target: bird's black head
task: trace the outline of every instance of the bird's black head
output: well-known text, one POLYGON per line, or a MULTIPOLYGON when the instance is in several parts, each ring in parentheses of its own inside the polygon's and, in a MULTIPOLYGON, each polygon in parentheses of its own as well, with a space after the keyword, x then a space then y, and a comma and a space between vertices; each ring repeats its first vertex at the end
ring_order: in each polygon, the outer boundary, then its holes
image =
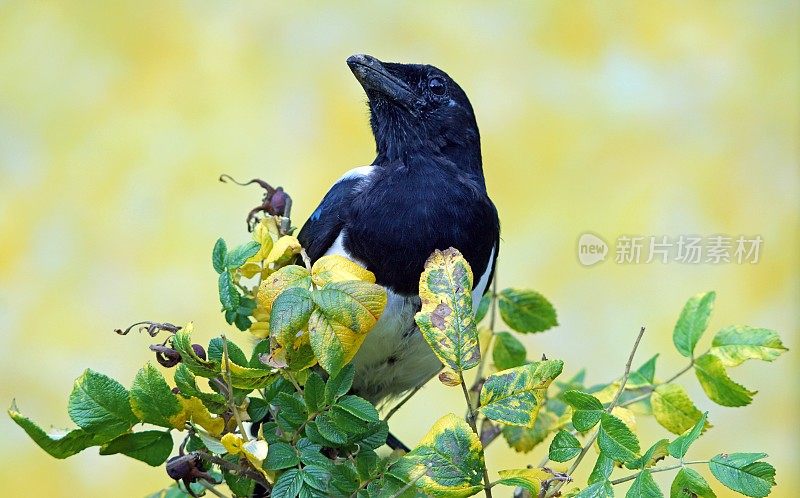
POLYGON ((409 166, 419 159, 432 156, 454 163, 460 169, 474 173, 482 178, 479 132, 472 107, 465 93, 458 84, 443 71, 431 65, 384 63, 373 57, 359 54, 348 58, 347 63, 367 93, 371 115, 371 124, 376 143, 378 155, 376 162, 392 162, 399 161, 409 166))

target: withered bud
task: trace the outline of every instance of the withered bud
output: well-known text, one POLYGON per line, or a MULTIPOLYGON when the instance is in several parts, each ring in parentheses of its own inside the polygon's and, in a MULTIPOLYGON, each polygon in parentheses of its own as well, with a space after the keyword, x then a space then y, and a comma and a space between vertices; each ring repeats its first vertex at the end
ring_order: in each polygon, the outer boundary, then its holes
POLYGON ((283 216, 286 206, 288 196, 282 187, 277 187, 274 193, 271 197, 270 201, 274 214, 283 216))
POLYGON ((192 344, 192 348, 197 356, 201 358, 202 360, 206 360, 207 358, 206 353, 203 347, 199 344, 194 343, 196 344, 192 344))
POLYGON ((149 346, 150 349, 156 353, 156 359, 158 363, 167 368, 175 367, 181 361, 181 357, 179 352, 165 345, 154 344, 149 346))

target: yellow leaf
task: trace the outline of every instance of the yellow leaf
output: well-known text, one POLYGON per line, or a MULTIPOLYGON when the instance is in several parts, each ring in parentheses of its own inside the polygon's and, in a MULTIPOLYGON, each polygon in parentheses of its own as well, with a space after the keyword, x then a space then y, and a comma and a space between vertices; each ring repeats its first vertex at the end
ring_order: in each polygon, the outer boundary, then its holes
POLYGON ((300 253, 302 248, 296 237, 288 235, 286 235, 278 239, 275 243, 265 259, 265 263, 280 266, 290 261, 292 257, 300 253))
POLYGON ((187 421, 191 420, 202 427, 213 436, 218 437, 224 429, 224 420, 220 417, 213 417, 201 400, 195 397, 185 398, 181 396, 176 396, 182 407, 181 412, 170 418, 170 422, 177 430, 183 430, 187 421))
POLYGON ((221 442, 228 452, 233 455, 243 455, 250 463, 254 468, 266 476, 266 472, 262 468, 263 462, 267 455, 268 449, 268 445, 266 441, 259 439, 252 439, 246 442, 242 439, 240 435, 229 433, 221 437, 221 442))
POLYGON ((552 478, 553 475, 539 468, 527 469, 519 469, 501 470, 498 472, 500 479, 500 483, 509 486, 519 486, 524 488, 529 491, 532 496, 538 496, 542 481, 552 478))
POLYGON ((375 283, 375 277, 373 273, 351 260, 339 255, 328 255, 322 257, 314 263, 311 273, 314 284, 320 287, 332 282, 336 282, 354 280, 359 280, 371 283, 375 283))
POLYGON ((445 385, 452 387, 460 385, 461 379, 458 373, 451 370, 445 370, 440 373, 438 377, 440 381, 445 385))
POLYGON ((282 268, 271 274, 261 282, 256 297, 257 306, 254 315, 259 326, 255 328, 251 327, 250 331, 260 338, 265 338, 269 336, 269 323, 272 307, 275 300, 283 291, 291 287, 300 287, 308 289, 311 287, 311 280, 309 272, 303 267, 296 265, 290 265, 282 268))
POLYGON ((257 224, 253 231, 252 236, 253 240, 261 244, 259 252, 247 261, 259 263, 266 259, 273 247, 274 243, 279 237, 279 233, 277 225, 273 217, 265 217, 257 224))

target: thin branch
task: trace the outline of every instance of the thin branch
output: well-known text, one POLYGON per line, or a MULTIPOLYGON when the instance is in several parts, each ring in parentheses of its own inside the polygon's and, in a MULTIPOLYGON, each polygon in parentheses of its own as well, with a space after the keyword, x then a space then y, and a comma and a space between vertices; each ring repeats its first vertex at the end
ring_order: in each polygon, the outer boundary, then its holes
MULTIPOLYGON (((686 465, 705 464, 709 462, 706 460, 704 461, 691 461, 669 466, 659 467, 648 469, 651 474, 673 470, 680 468, 686 465)), ((611 484, 614 485, 620 484, 628 481, 636 479, 642 471, 640 471, 622 478, 610 481, 611 484)))
MULTIPOLYGON (((473 409, 469 394, 463 376, 463 372, 458 372, 463 393, 468 409, 467 421, 470 426, 478 438, 480 438, 480 434, 477 427, 476 420, 477 417, 475 408, 473 409)), ((483 457, 484 462, 483 469, 483 479, 485 487, 484 490, 486 498, 492 498, 490 482, 486 465, 483 448, 481 445, 481 454, 483 457)))
MULTIPOLYGON (((645 331, 645 327, 641 327, 627 361, 624 373, 622 377, 618 391, 606 410, 607 414, 611 412, 615 406, 625 388, 630 372, 634 357, 640 343, 642 337, 645 331)), ((570 476, 574 473, 577 468, 598 437, 600 429, 598 428, 588 440, 566 474, 570 476)), ((559 482, 547 496, 554 496, 560 489, 563 485, 563 482, 559 482)))
POLYGON ((622 402, 617 406, 624 407, 645 400, 650 397, 658 386, 668 384, 674 381, 690 370, 691 370, 694 365, 694 359, 692 359, 686 367, 682 369, 665 381, 652 386, 644 387, 648 391, 641 395, 622 402))
POLYGON ((223 360, 225 364, 225 378, 229 394, 227 397, 229 406, 234 416, 242 438, 244 442, 248 442, 249 438, 244 428, 241 417, 233 399, 233 390, 230 373, 230 363, 226 336, 222 333, 221 337, 223 344, 223 360))

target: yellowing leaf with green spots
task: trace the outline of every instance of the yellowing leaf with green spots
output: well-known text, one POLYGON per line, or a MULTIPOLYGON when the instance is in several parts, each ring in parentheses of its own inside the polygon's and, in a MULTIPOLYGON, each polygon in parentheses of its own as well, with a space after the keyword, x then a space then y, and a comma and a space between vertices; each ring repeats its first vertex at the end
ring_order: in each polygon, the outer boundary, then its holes
POLYGON ((706 353, 695 360, 694 367, 696 375, 703 389, 708 397, 713 401, 722 406, 736 407, 748 405, 756 393, 733 381, 728 375, 721 360, 716 356, 706 353))
POLYGON ((311 271, 312 279, 315 285, 322 287, 329 283, 354 280, 358 280, 371 283, 375 283, 375 278, 374 274, 353 261, 340 255, 328 255, 320 258, 314 264, 311 271))
POLYGON ((702 412, 696 407, 683 387, 677 384, 670 383, 657 386, 651 396, 651 404, 654 416, 658 423, 671 432, 679 435, 694 426, 702 416, 702 412))
POLYGON ((463 419, 453 414, 448 414, 438 420, 415 448, 402 459, 412 465, 411 475, 404 476, 409 480, 419 477, 415 485, 428 496, 443 497, 468 497, 483 489, 482 477, 484 466, 484 462, 481 444, 477 436, 463 419), (421 477, 412 470, 427 469, 421 477))
POLYGON ((559 418, 552 412, 545 410, 541 410, 538 415, 534 424, 531 428, 507 425, 503 427, 502 434, 508 445, 516 451, 526 453, 530 451, 539 444, 545 440, 550 433, 559 427, 559 418))
POLYGON ((363 281, 331 282, 324 287, 313 291, 312 298, 316 306, 311 314, 308 325, 310 344, 320 364, 330 375, 335 376, 355 355, 368 333, 380 317, 386 304, 386 292, 381 286, 363 281))
POLYGON ((490 375, 486 380, 481 390, 480 397, 480 409, 486 417, 496 421, 518 426, 532 427, 536 419, 539 410, 544 403, 546 391, 550 384, 562 371, 563 365, 562 360, 545 360, 506 370, 490 375))
POLYGON ((272 307, 275 301, 281 293, 288 289, 293 288, 311 289, 311 278, 310 274, 306 268, 296 265, 290 265, 281 268, 267 277, 261 282, 256 298, 257 307, 254 314, 258 316, 258 322, 259 326, 254 329, 251 326, 251 333, 260 338, 265 338, 269 336, 272 307))
POLYGON ((480 358, 477 329, 472 310, 472 288, 473 276, 469 265, 458 250, 451 248, 442 251, 436 250, 426 261, 424 271, 420 278, 420 295, 422 302, 422 310, 414 317, 423 336, 438 358, 453 371, 460 372, 470 369, 478 365, 480 358))
POLYGON ((230 370, 231 385, 235 388, 246 389, 260 389, 268 386, 277 379, 278 374, 273 372, 271 369, 253 368, 241 366, 231 361, 227 363, 223 361, 221 367, 223 372, 230 370))
POLYGON ((737 366, 749 359, 757 359, 765 361, 773 361, 784 352, 788 350, 782 343, 778 334, 773 330, 761 328, 754 328, 746 326, 730 326, 722 329, 714 336, 710 353, 720 358, 724 366, 730 367, 737 366))
POLYGON ((533 496, 538 496, 541 488, 541 482, 553 477, 553 475, 541 469, 536 468, 530 469, 520 469, 500 470, 498 473, 500 478, 498 482, 500 484, 510 486, 518 486, 525 489, 533 496))
POLYGON ((293 257, 301 252, 302 247, 296 237, 289 235, 285 235, 278 239, 273 245, 264 261, 267 264, 278 266, 285 264, 292 260, 293 257))

